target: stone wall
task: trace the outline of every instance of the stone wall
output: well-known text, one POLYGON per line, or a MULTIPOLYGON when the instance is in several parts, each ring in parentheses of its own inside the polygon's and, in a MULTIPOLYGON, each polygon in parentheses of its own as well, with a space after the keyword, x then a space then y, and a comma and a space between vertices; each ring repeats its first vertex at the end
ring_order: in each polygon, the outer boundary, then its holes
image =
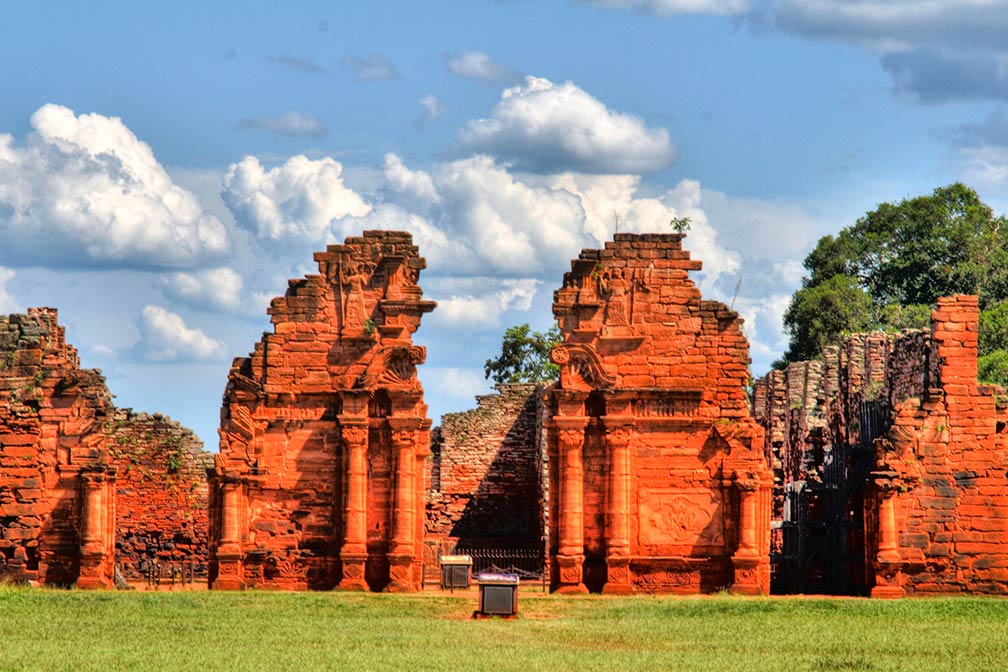
POLYGON ((618 234, 602 250, 583 250, 554 296, 554 310, 564 339, 552 352, 552 360, 562 367, 559 385, 550 392, 548 429, 550 513, 549 547, 553 588, 562 592, 713 591, 728 587, 739 592, 767 592, 769 585, 769 532, 771 475, 763 456, 763 430, 750 416, 746 391, 749 357, 740 317, 721 303, 703 300, 687 273, 701 268, 681 246, 681 234, 618 234))
POLYGON ((55 308, 30 308, 27 314, 0 316, 0 559, 0 575, 15 581, 38 581, 48 585, 111 586, 113 570, 116 471, 107 454, 104 427, 114 410, 103 378, 97 370, 80 369, 77 351, 65 341, 65 329, 58 324, 55 308))
POLYGON ((880 597, 913 593, 1005 592, 1008 587, 1008 492, 1005 427, 1006 410, 1001 389, 976 384, 977 298, 960 296, 941 299, 932 315, 933 329, 895 334, 856 334, 825 350, 822 362, 797 362, 755 383, 754 414, 766 429, 766 451, 775 468, 775 553, 788 557, 791 549, 819 545, 819 556, 797 559, 816 580, 779 586, 782 591, 869 592, 880 597), (827 511, 824 529, 797 530, 811 517, 823 519, 818 507, 827 511), (789 529, 804 538, 787 541, 789 529))
POLYGON ((206 470, 208 458, 195 434, 161 415, 138 414, 115 408, 99 370, 80 369, 77 351, 65 342, 65 332, 52 308, 30 308, 26 314, 0 316, 0 577, 62 586, 111 587, 115 565, 119 564, 127 576, 136 574, 141 557, 177 558, 181 554, 206 559, 206 470))
POLYGON ((116 562, 126 578, 138 578, 145 575, 154 560, 162 563, 191 563, 194 571, 200 574, 206 572, 208 489, 206 471, 213 466, 213 454, 202 450, 202 441, 190 430, 160 414, 135 413, 130 409, 116 409, 108 427, 110 452, 117 471, 116 496, 116 562))
POLYGON ((369 231, 314 255, 320 272, 290 282, 286 294, 273 300, 268 311, 274 326, 249 356, 234 360, 223 399, 220 452, 214 469, 210 497, 210 581, 213 588, 232 589, 255 586, 298 589, 323 588, 414 590, 420 587, 423 556, 425 462, 430 452, 430 423, 416 369, 426 357, 426 349, 412 344, 411 337, 435 303, 423 300, 417 278, 425 263, 407 232, 369 231))
POLYGON ((543 386, 534 384, 499 384, 496 393, 477 397, 477 408, 465 412, 446 414, 433 434, 430 490, 428 494, 426 531, 429 561, 436 562, 438 554, 449 553, 458 548, 542 549, 544 544, 543 491, 542 482, 544 457, 539 417, 543 403, 543 386))

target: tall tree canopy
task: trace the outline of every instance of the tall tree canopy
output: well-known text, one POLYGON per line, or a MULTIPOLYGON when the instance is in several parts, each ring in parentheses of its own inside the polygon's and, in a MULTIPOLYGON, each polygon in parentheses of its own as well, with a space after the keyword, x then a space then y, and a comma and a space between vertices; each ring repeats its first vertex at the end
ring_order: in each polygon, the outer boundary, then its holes
POLYGON ((824 236, 803 262, 809 274, 793 297, 783 319, 791 339, 783 361, 796 361, 817 356, 824 345, 837 341, 842 334, 870 329, 890 330, 928 326, 931 305, 940 297, 958 293, 979 294, 981 311, 981 376, 1004 383, 1008 377, 1008 306, 1008 221, 982 202, 976 192, 960 183, 936 189, 931 195, 906 199, 896 204, 883 203, 835 236, 824 236))
POLYGON ((486 378, 491 378, 497 383, 538 382, 547 382, 559 378, 559 368, 549 360, 549 355, 553 345, 560 341, 559 328, 555 325, 545 332, 532 331, 528 323, 507 328, 503 338, 501 355, 496 358, 486 360, 484 369, 486 378))

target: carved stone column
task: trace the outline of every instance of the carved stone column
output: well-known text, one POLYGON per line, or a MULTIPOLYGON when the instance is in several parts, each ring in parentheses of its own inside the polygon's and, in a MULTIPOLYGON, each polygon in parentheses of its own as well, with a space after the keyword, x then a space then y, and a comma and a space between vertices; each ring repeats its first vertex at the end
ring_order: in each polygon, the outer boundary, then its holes
POLYGON ((416 501, 415 494, 417 461, 416 456, 416 448, 420 418, 389 418, 392 449, 395 459, 395 504, 393 512, 391 553, 387 554, 390 566, 390 582, 386 588, 387 592, 398 592, 415 591, 417 587, 412 572, 416 548, 415 537, 416 501))
POLYGON ((339 584, 339 588, 351 590, 368 590, 365 578, 365 566, 367 558, 367 511, 367 462, 368 426, 366 418, 341 416, 340 421, 345 467, 344 498, 344 539, 340 554, 342 565, 342 579, 339 584))
POLYGON ((413 570, 416 589, 423 590, 424 576, 423 572, 425 559, 424 550, 424 540, 426 525, 426 493, 430 486, 425 479, 427 461, 431 454, 430 420, 425 419, 421 425, 415 455, 415 486, 414 491, 415 509, 419 514, 414 523, 414 545, 413 570))
POLYGON ((108 475, 103 471, 86 471, 81 473, 83 501, 80 542, 80 573, 76 584, 78 588, 88 589, 109 587, 112 582, 111 574, 114 568, 114 563, 108 555, 109 550, 106 536, 111 532, 106 524, 107 516, 106 506, 112 503, 106 501, 110 494, 108 490, 108 475))
POLYGON ((871 590, 871 597, 882 598, 893 598, 905 596, 906 592, 902 585, 902 562, 898 545, 898 531, 896 519, 896 494, 899 489, 898 479, 894 474, 874 472, 875 488, 879 505, 877 518, 878 546, 874 565, 876 585, 871 590))
POLYGON ((221 535, 216 554, 218 563, 218 574, 213 584, 213 589, 224 590, 239 590, 245 587, 242 578, 242 563, 240 523, 241 517, 241 504, 240 500, 242 484, 235 478, 221 477, 220 482, 221 504, 221 535))
POLYGON ((606 546, 607 580, 602 592, 609 594, 628 594, 632 592, 629 567, 630 557, 630 511, 632 486, 631 463, 631 440, 633 433, 633 417, 607 416, 603 420, 605 431, 605 442, 609 467, 606 509, 606 546))
POLYGON ((560 494, 559 503, 559 546, 556 560, 559 568, 559 583, 556 592, 566 594, 588 592, 583 582, 584 543, 583 520, 584 516, 583 493, 584 472, 582 461, 582 455, 587 417, 554 417, 554 424, 558 449, 560 494))
POLYGON ((734 483, 739 495, 740 516, 739 529, 739 545, 731 560, 734 570, 734 581, 729 592, 754 595, 763 593, 759 584, 758 567, 761 559, 757 542, 757 517, 756 513, 758 492, 760 484, 759 475, 753 471, 736 471, 733 475, 734 483))

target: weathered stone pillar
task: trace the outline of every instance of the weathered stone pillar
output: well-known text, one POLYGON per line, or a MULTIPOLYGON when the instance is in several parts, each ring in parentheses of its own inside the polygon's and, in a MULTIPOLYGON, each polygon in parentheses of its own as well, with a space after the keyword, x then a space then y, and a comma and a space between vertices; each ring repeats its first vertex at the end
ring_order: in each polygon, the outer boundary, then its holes
POLYGON ((241 511, 241 484, 237 479, 224 477, 220 481, 221 505, 221 535, 216 554, 218 565, 218 574, 213 584, 213 589, 224 590, 239 590, 243 588, 241 560, 242 562, 240 525, 241 511))
POLYGON ((905 596, 905 590, 902 586, 902 561, 898 546, 898 532, 896 520, 896 494, 898 487, 890 479, 878 478, 875 482, 879 505, 877 518, 878 546, 875 562, 875 578, 876 584, 871 591, 871 596, 878 598, 892 598, 905 596))
POLYGON ((634 418, 623 416, 605 416, 603 421, 606 432, 605 443, 609 466, 608 483, 608 499, 606 503, 606 546, 607 580, 602 592, 609 594, 628 594, 632 592, 629 569, 630 553, 630 507, 632 487, 631 478, 631 441, 634 418))
POLYGON ((83 497, 80 556, 80 573, 76 584, 78 588, 88 589, 108 587, 111 583, 110 568, 111 564, 106 557, 107 545, 106 513, 105 509, 107 489, 106 474, 102 471, 85 471, 81 473, 83 497))
POLYGON ((416 583, 412 575, 416 544, 415 536, 416 500, 415 496, 416 478, 416 449, 418 430, 421 418, 389 418, 391 433, 391 446, 395 461, 395 504, 393 512, 391 550, 388 556, 390 567, 390 582, 386 588, 387 592, 403 592, 416 590, 416 583))
POLYGON ((431 454, 430 428, 431 420, 423 419, 418 437, 418 443, 415 454, 415 483, 414 494, 416 511, 421 513, 415 517, 414 526, 414 547, 413 568, 416 589, 423 590, 425 557, 424 550, 426 523, 426 493, 430 487, 426 479, 426 463, 431 454))
POLYGON ((343 575, 338 587, 343 589, 360 590, 368 590, 365 578, 365 566, 367 558, 367 522, 367 466, 368 426, 366 418, 341 416, 340 421, 344 455, 346 462, 344 492, 344 539, 340 554, 343 575))
POLYGON ((558 444, 560 497, 559 518, 559 545, 557 559, 559 570, 559 584, 556 592, 563 594, 578 593, 588 593, 583 581, 584 546, 583 519, 584 515, 583 494, 584 471, 582 461, 582 453, 586 427, 588 419, 584 417, 560 417, 553 419, 558 444))
POLYGON ((729 592, 743 594, 759 594, 763 592, 759 584, 758 567, 761 559, 757 542, 757 499, 760 483, 758 474, 750 471, 736 471, 732 477, 739 494, 740 521, 739 526, 739 545, 732 559, 734 571, 734 582, 729 592))

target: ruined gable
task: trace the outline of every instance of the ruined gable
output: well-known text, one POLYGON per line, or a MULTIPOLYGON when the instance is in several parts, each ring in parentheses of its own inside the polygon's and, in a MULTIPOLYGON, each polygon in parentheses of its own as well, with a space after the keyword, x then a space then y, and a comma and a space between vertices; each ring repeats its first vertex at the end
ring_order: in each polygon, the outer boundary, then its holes
POLYGON ((233 361, 222 408, 221 447, 211 486, 211 585, 216 588, 263 586, 411 590, 419 587, 422 559, 424 463, 429 453, 429 421, 416 368, 425 361, 425 348, 413 345, 410 338, 435 303, 423 300, 418 278, 425 264, 407 232, 369 231, 314 255, 320 272, 291 282, 285 296, 274 299, 268 311, 275 329, 262 337, 251 356, 233 361))
POLYGON ((769 583, 769 535, 770 475, 763 457, 762 429, 749 416, 746 389, 748 378, 748 347, 738 315, 719 302, 703 301, 687 272, 701 268, 681 246, 681 234, 618 234, 602 250, 583 250, 554 296, 554 310, 564 339, 552 352, 552 360, 561 366, 560 383, 551 393, 549 428, 550 555, 553 560, 553 587, 561 592, 708 591, 729 587, 742 592, 767 592, 769 583))

